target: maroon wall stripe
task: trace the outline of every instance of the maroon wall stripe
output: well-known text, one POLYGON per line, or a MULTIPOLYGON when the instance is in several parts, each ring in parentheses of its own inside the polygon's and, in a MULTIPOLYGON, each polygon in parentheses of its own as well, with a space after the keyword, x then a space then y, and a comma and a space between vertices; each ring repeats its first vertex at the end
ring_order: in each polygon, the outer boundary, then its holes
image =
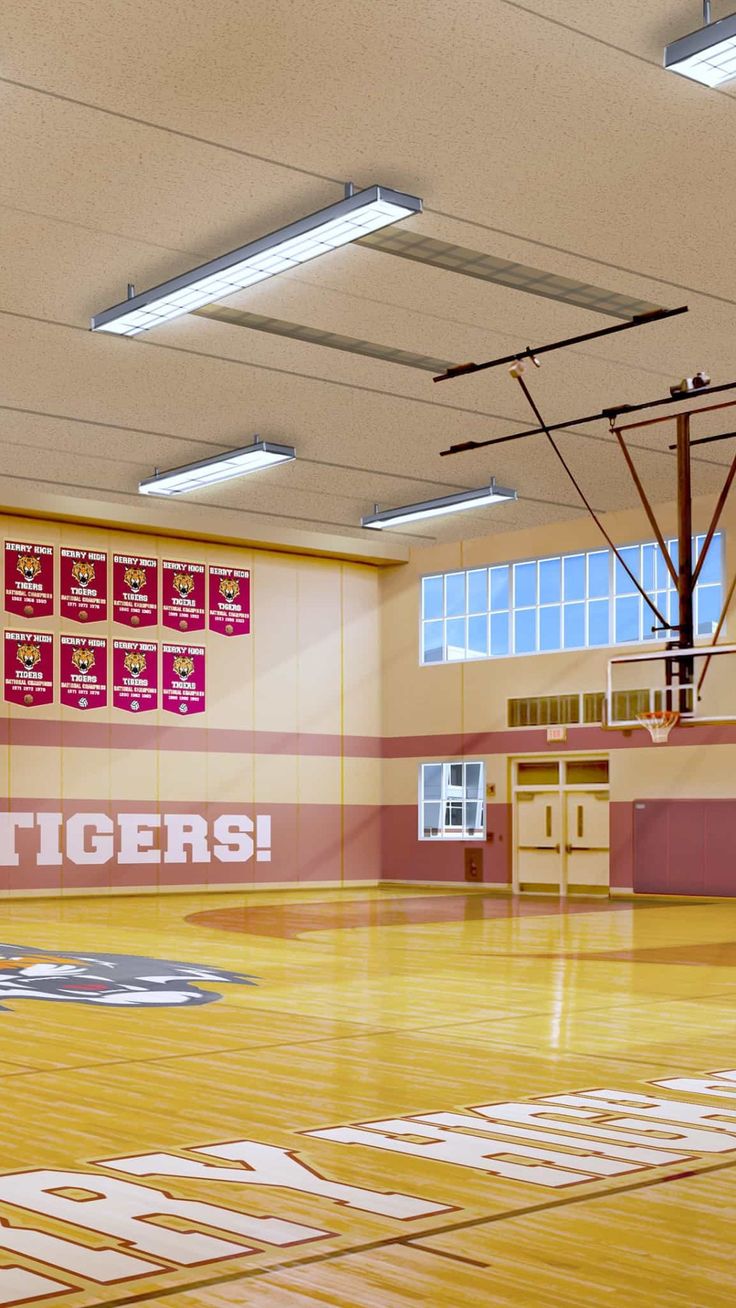
MULTIPOLYGON (((256 883, 271 883, 333 881, 379 880, 381 873, 381 807, 372 805, 300 804, 261 802, 152 801, 143 799, 124 801, 16 798, 3 804, 3 812, 32 814, 61 813, 65 821, 59 842, 49 839, 48 846, 60 850, 62 862, 55 866, 40 861, 41 837, 37 818, 34 826, 18 829, 10 839, 19 863, 0 865, 0 892, 36 891, 54 896, 69 890, 97 892, 205 885, 224 890, 256 883), (138 814, 143 819, 162 814, 193 814, 206 821, 210 861, 194 861, 189 850, 185 862, 168 861, 164 832, 154 828, 149 847, 158 852, 159 862, 130 861, 122 855, 120 830, 104 835, 111 852, 104 862, 74 861, 67 823, 75 814, 101 814, 116 823, 121 814, 138 814), (271 817, 270 860, 261 862, 255 855, 244 861, 220 862, 213 852, 216 842, 214 823, 220 816, 245 813, 252 821, 260 814, 271 817)), ((85 832, 84 847, 89 848, 96 837, 90 828, 85 832)))
POLYGON ((286 754, 319 756, 382 757, 382 741, 381 737, 343 736, 338 734, 260 731, 188 726, 180 727, 138 721, 131 723, 111 723, 22 717, 0 719, 0 744, 15 746, 134 750, 174 752, 253 754, 286 754))
MULTIPOLYGON (((518 729, 493 732, 386 737, 202 727, 148 723, 141 720, 131 723, 112 723, 24 717, 0 718, 0 745, 106 749, 261 754, 400 759, 551 752, 556 755, 567 750, 603 750, 653 748, 645 731, 638 729, 626 733, 592 726, 569 728, 566 742, 547 743, 545 728, 518 729)), ((736 722, 677 728, 669 738, 669 747, 736 744, 736 722)))
MULTIPOLYGON (((3 804, 3 811, 28 814, 33 823, 5 836, 6 861, 0 868, 0 893, 28 890, 55 896, 68 889, 96 892, 205 885, 223 890, 263 882, 274 884, 389 879, 465 883, 465 849, 472 848, 483 856, 483 882, 507 887, 511 881, 512 811, 509 804, 491 804, 488 809, 488 838, 484 841, 422 841, 418 839, 416 806, 248 803, 188 801, 121 801, 15 798, 3 804), (177 862, 170 858, 172 836, 156 830, 143 847, 161 851, 159 862, 149 864, 125 856, 118 817, 138 813, 146 827, 146 814, 194 814, 205 821, 204 837, 212 855, 211 860, 177 862), (218 840, 216 822, 222 815, 242 813, 252 820, 263 814, 271 818, 270 860, 249 859, 220 862, 214 852, 218 840), (107 846, 104 862, 94 863, 79 855, 90 851, 95 838, 91 827, 73 845, 68 820, 81 813, 111 818, 116 830, 103 835, 107 846), (66 821, 58 844, 54 822, 42 838, 39 814, 59 812, 66 821), (58 866, 49 855, 58 849, 62 857, 58 866)), ((611 803, 611 887, 653 894, 736 896, 733 850, 736 846, 736 800, 643 800, 611 803)))
POLYGON ((465 848, 479 849, 483 858, 483 882, 508 885, 511 881, 511 843, 512 813, 510 805, 499 803, 488 805, 487 812, 488 835, 486 841, 454 840, 418 840, 418 814, 416 805, 392 805, 383 807, 381 877, 387 879, 465 882, 465 848))
MULTIPOLYGON (((444 757, 547 752, 558 755, 566 750, 592 750, 606 752, 615 749, 655 748, 645 730, 637 728, 625 731, 594 726, 568 728, 566 742, 547 742, 546 728, 522 728, 490 732, 417 736, 383 737, 382 758, 440 756, 444 757)), ((676 728, 669 738, 669 746, 694 746, 736 744, 736 722, 676 728)))

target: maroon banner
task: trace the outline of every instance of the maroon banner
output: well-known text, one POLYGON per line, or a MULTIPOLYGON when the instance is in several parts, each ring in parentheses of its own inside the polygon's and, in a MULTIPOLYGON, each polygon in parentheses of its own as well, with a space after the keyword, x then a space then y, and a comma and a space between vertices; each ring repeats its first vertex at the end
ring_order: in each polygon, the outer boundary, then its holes
POLYGON ((81 710, 105 707, 107 703, 107 639, 99 637, 62 634, 60 638, 60 703, 81 710))
POLYGON ((112 668, 113 690, 113 706, 134 713, 156 709, 158 705, 158 647, 156 643, 121 640, 113 640, 113 659, 112 668))
POLYGON ((209 626, 212 631, 229 636, 244 635, 250 633, 250 570, 227 568, 209 565, 209 626))
POLYGON ((82 623, 107 621, 107 553, 62 547, 60 551, 60 611, 62 618, 82 623))
POLYGON ((4 697, 6 702, 22 705, 28 707, 52 703, 54 694, 53 677, 53 636, 49 633, 6 630, 4 634, 4 697))
POLYGON ((52 615, 54 604, 53 561, 53 546, 5 541, 5 611, 28 618, 52 615))
POLYGON ((185 715, 203 712, 205 708, 205 647, 186 645, 174 645, 164 644, 162 656, 162 690, 164 711, 185 715))
POLYGON ((113 617, 115 622, 132 627, 143 627, 156 625, 158 621, 157 601, 158 579, 158 565, 155 559, 113 554, 113 617))
POLYGON ((205 625, 205 565, 164 560, 162 564, 162 621, 164 626, 185 632, 203 629, 205 625))

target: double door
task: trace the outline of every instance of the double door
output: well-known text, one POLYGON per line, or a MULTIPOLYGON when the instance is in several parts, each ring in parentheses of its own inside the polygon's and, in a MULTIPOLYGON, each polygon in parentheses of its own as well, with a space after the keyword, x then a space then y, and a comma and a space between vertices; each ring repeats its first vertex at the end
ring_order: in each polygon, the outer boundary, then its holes
POLYGON ((545 891, 563 894, 606 892, 609 884, 609 796, 607 759, 549 758, 519 759, 514 761, 514 827, 515 831, 514 888, 520 891, 545 891))

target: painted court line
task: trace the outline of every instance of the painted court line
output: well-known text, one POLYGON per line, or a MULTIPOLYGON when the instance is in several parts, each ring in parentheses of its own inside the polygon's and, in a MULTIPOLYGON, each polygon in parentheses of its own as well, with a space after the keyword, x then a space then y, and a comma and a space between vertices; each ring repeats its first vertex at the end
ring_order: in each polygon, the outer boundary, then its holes
POLYGON ((429 1254, 444 1257, 454 1261, 464 1263, 484 1269, 488 1268, 490 1264, 481 1261, 467 1256, 449 1252, 445 1250, 433 1249, 418 1243, 415 1240, 411 1242, 411 1247, 429 1254))
MULTIPOLYGON (((396 1035, 407 1036, 441 1032, 449 1035, 456 1028, 486 1024, 502 1025, 507 1022, 535 1020, 550 1015, 552 1010, 523 1009, 501 1016, 479 1017, 460 1022, 434 1024, 415 1027, 371 1027, 362 1022, 363 1029, 332 1036, 324 1035, 295 1040, 244 1045, 217 1049, 205 1049, 175 1054, 154 1055, 146 1058, 129 1058, 82 1064, 71 1063, 49 1068, 33 1067, 27 1064, 7 1064, 19 1067, 20 1071, 4 1073, 0 1080, 15 1079, 30 1075, 34 1077, 60 1075, 117 1066, 135 1066, 185 1060, 194 1060, 213 1056, 253 1052, 265 1049, 285 1049, 307 1045, 334 1043, 347 1040, 396 1035)), ((651 1004, 598 1005, 574 1010, 576 1017, 584 1013, 647 1009, 665 1003, 699 1002, 705 999, 733 997, 733 989, 716 995, 671 997, 666 1000, 653 1000, 651 1004)), ((601 1055, 566 1048, 565 1055, 574 1058, 652 1066, 653 1058, 637 1058, 618 1052, 601 1055)), ((513 1048, 529 1049, 533 1047, 522 1039, 498 1040, 494 1038, 489 1042, 513 1048)), ((284 1010, 259 1009, 258 1013, 292 1017, 304 1016, 284 1010)), ((551 1051, 547 1048, 541 1049, 535 1045, 534 1052, 540 1057, 549 1057, 551 1051)))

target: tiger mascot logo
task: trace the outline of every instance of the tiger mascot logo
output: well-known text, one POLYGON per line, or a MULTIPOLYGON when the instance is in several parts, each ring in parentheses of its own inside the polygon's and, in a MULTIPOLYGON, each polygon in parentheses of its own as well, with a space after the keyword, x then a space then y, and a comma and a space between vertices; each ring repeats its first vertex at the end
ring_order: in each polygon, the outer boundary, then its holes
MULTIPOLYGON (((211 982, 253 986, 255 979, 245 974, 220 969, 140 956, 94 953, 56 953, 10 944, 0 944, 0 998, 49 1000, 110 1007, 152 1007, 197 1006, 218 1001, 223 996, 219 991, 201 989, 193 982, 211 982)), ((0 1009, 7 1009, 7 1005, 0 1002, 0 1009)))
POLYGON ((183 682, 188 680, 194 672, 194 662, 192 657, 188 656, 175 656, 173 663, 173 670, 179 680, 183 682))
POLYGON ((194 579, 189 573, 178 573, 173 578, 172 583, 175 590, 180 598, 184 599, 188 598, 194 589, 194 579))
POLYGON ((87 561, 76 561, 73 565, 71 571, 73 580, 82 588, 87 588, 95 577, 95 570, 94 563, 87 561))
POLYGON ((137 567, 129 567, 125 569, 124 578, 124 584, 128 590, 136 594, 145 589, 146 577, 145 569, 137 567))
POLYGON ((220 580, 219 589, 219 593, 227 602, 231 603, 235 601, 240 592, 240 585, 238 579, 224 577, 220 580))
POLYGON ((72 662, 78 672, 84 675, 88 674, 91 670, 95 663, 95 656, 93 651, 85 647, 77 647, 73 650, 72 657, 72 662))
POLYGON ((125 655, 124 664, 124 669, 134 678, 139 678, 145 670, 146 664, 146 657, 144 653, 132 651, 125 655))
POLYGON ((39 648, 36 644, 30 643, 19 644, 17 651, 17 659, 26 671, 32 670, 39 661, 41 657, 41 653, 39 648))
POLYGON ((17 563, 17 568, 26 582, 33 582, 41 570, 41 562, 36 556, 30 555, 19 555, 17 563))

